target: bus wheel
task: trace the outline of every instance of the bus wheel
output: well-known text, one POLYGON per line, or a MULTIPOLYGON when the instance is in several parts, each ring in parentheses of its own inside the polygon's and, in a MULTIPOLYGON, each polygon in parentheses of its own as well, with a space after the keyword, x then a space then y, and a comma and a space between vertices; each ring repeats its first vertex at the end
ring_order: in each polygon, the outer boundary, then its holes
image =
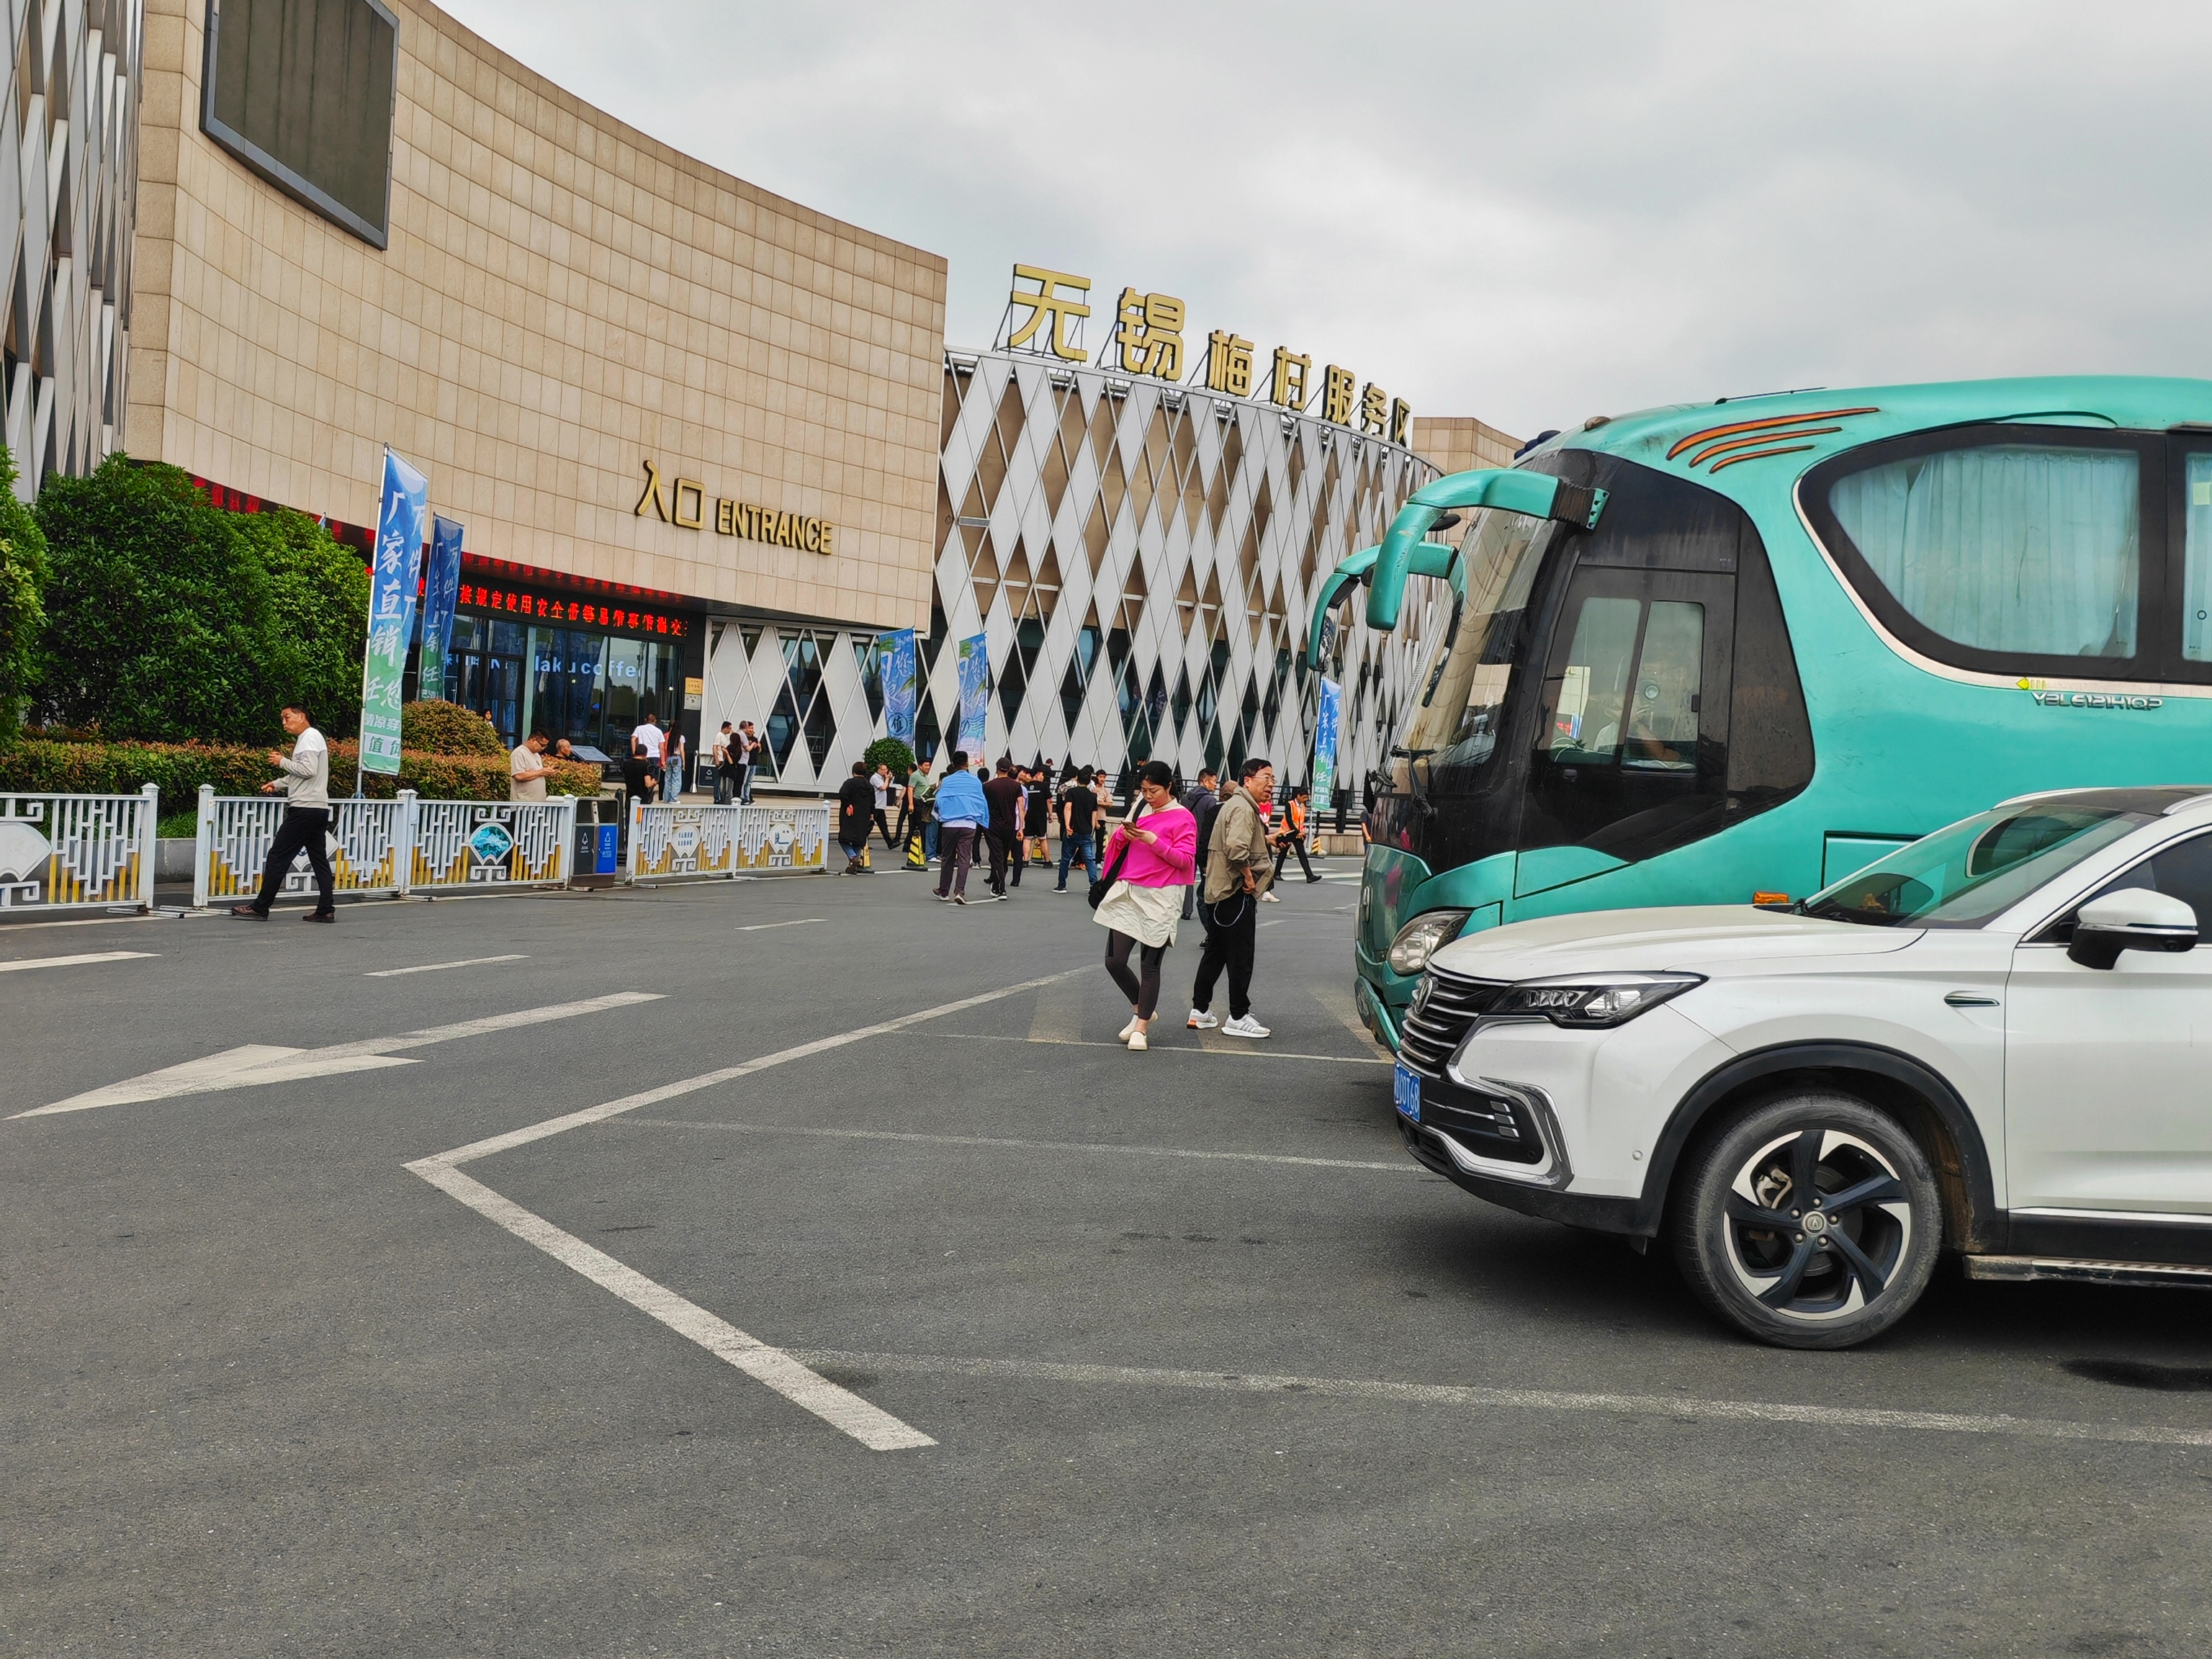
POLYGON ((1896 1121, 1856 1097, 1820 1091, 1789 1094, 1759 1106, 1707 1144, 1690 1170, 1668 1220, 1673 1255, 1690 1288, 1720 1317, 1750 1336, 1779 1346, 1837 1349, 1867 1340, 1903 1316, 1927 1286, 1940 1246, 1942 1224, 1937 1188, 1924 1152, 1896 1121))

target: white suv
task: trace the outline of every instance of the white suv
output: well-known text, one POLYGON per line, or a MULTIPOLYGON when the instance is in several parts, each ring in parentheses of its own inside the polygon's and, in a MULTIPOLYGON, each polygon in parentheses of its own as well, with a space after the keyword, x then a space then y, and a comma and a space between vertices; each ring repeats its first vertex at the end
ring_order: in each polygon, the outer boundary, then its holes
POLYGON ((1941 1249, 1960 1251, 1972 1277, 2212 1285, 2212 951, 2194 950, 2212 895, 2212 787, 2087 789, 2021 798, 1936 833, 1796 905, 1614 911, 1522 922, 1454 942, 1434 956, 1405 1019, 1395 1090, 1400 1127, 1415 1158, 1480 1196, 1532 1214, 1648 1241, 1662 1234, 1687 1282, 1719 1316, 1759 1340, 1796 1347, 1840 1347, 1865 1340, 1903 1316, 1923 1290, 1941 1249))

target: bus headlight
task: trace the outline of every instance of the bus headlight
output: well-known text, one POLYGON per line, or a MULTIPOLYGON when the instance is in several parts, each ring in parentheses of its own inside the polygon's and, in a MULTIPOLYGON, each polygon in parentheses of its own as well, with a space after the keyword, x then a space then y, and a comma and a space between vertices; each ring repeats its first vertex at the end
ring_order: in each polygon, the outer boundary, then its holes
POLYGON ((1399 932, 1388 953, 1388 964, 1393 972, 1409 977, 1422 972, 1434 951, 1455 937, 1471 914, 1466 909, 1441 909, 1422 913, 1399 932))
POLYGON ((1677 972, 1646 973, 1631 972, 1528 981, 1511 986, 1486 1011, 1485 1018, 1536 1016, 1565 1029, 1602 1029, 1618 1026, 1646 1011, 1705 981, 1701 975, 1677 972))

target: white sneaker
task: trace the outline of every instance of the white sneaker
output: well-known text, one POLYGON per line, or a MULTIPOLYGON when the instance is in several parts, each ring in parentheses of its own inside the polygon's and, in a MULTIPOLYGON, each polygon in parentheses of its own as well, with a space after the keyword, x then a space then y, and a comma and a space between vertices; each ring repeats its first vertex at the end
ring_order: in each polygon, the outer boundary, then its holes
POLYGON ((1261 902, 1280 903, 1280 900, 1274 892, 1270 890, 1262 892, 1260 896, 1261 902))
POLYGON ((1220 1019, 1207 1011, 1194 1008, 1190 1011, 1187 1021, 1187 1029, 1197 1030, 1210 1029, 1218 1026, 1220 1019))
POLYGON ((1148 1043, 1146 1032, 1141 1030, 1135 1030, 1127 1040, 1127 1047, 1131 1052, 1143 1052, 1148 1050, 1148 1043))
POLYGON ((1139 1022, 1133 1013, 1131 1019, 1117 1034, 1117 1041, 1126 1043, 1139 1030, 1139 1022))
POLYGON ((1240 1018, 1232 1018, 1220 1028, 1224 1036, 1256 1039, 1269 1037, 1272 1034, 1269 1029, 1259 1024, 1255 1018, 1249 1014, 1240 1018))

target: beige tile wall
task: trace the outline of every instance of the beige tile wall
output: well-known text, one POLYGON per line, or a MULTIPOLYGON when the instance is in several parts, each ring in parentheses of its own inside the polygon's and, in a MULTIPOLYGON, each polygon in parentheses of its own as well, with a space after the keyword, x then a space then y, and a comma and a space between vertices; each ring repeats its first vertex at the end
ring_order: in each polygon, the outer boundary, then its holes
POLYGON ((1522 441, 1474 417, 1414 416, 1411 448, 1446 474, 1486 467, 1508 467, 1522 441))
POLYGON ((946 262, 784 200, 669 149, 552 86, 422 0, 392 0, 401 20, 388 251, 375 250, 264 182, 198 131, 204 0, 147 0, 133 339, 125 447, 241 489, 358 524, 374 523, 385 442, 429 473, 434 507, 465 523, 469 551, 761 610, 882 626, 927 625, 930 599, 946 262), (720 536, 711 528, 717 495, 831 520, 838 528, 834 557, 720 536), (647 458, 707 487, 708 529, 696 532, 635 516, 647 458))

